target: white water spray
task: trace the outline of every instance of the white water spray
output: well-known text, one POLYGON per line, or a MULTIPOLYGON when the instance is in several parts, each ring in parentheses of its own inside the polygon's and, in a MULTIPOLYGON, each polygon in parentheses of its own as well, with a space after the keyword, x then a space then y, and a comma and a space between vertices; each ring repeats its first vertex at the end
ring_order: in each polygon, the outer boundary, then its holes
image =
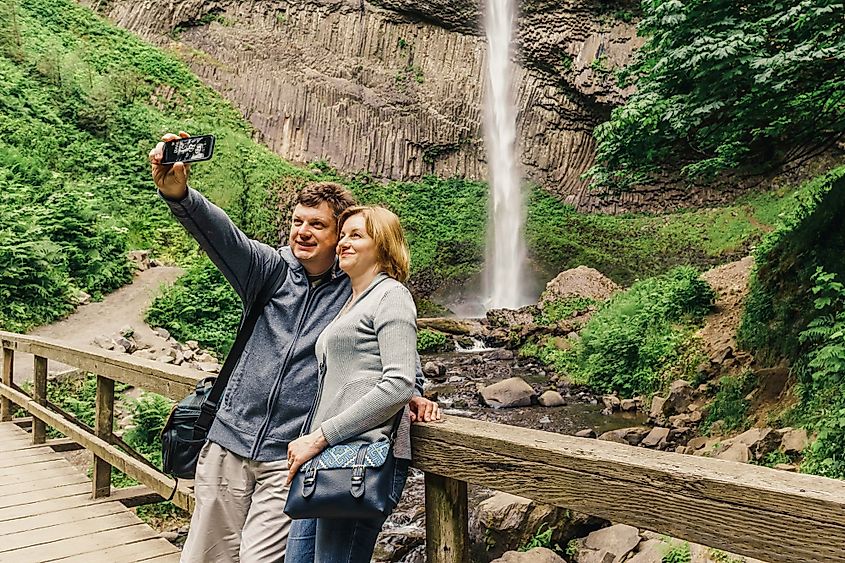
POLYGON ((524 208, 520 185, 520 175, 517 162, 516 131, 516 110, 513 89, 513 72, 510 56, 515 16, 514 0, 487 0, 486 20, 487 52, 487 94, 485 102, 485 132, 492 200, 488 225, 488 243, 485 282, 486 308, 517 308, 530 302, 524 283, 526 275, 526 250, 523 238, 524 208))

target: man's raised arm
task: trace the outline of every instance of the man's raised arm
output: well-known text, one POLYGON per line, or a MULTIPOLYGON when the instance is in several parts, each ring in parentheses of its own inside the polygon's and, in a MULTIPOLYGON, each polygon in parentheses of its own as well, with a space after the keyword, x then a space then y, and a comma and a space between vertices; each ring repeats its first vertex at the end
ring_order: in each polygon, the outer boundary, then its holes
POLYGON ((233 287, 244 302, 248 303, 253 299, 282 256, 272 247, 249 238, 240 230, 222 210, 196 191, 188 187, 189 164, 177 163, 169 165, 161 164, 164 143, 181 137, 189 137, 187 133, 180 131, 179 135, 166 134, 149 155, 152 168, 152 176, 160 194, 167 203, 176 218, 196 240, 233 287))

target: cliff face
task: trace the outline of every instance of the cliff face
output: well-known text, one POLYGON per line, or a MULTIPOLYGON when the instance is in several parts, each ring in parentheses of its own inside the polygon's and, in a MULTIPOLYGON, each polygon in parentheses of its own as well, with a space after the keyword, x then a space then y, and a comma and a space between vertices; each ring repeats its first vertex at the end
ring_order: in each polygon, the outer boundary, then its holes
MULTIPOLYGON (((297 162, 324 160, 343 171, 368 171, 377 176, 396 179, 415 178, 428 174, 485 179, 486 169, 481 126, 485 68, 485 39, 480 31, 480 4, 466 0, 179 0, 111 0, 87 0, 120 25, 180 54, 201 78, 235 103, 256 128, 263 142, 284 157, 297 162)), ((518 101, 519 147, 526 177, 584 210, 619 211, 690 204, 681 192, 625 194, 602 198, 590 192, 579 176, 591 165, 594 151, 592 128, 609 115, 610 108, 626 96, 616 85, 613 70, 627 63, 641 42, 622 7, 608 8, 608 3, 541 0, 522 0, 518 31, 518 62, 514 83, 518 101)))

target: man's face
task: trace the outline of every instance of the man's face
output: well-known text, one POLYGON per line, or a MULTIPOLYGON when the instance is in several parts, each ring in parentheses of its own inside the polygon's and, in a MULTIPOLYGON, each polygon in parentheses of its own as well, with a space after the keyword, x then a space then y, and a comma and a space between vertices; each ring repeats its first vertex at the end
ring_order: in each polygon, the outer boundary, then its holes
POLYGON ((318 207, 308 207, 298 204, 293 211, 289 242, 294 255, 303 265, 309 274, 314 275, 322 273, 329 269, 335 260, 335 250, 337 243, 337 223, 330 207, 326 202, 321 202, 318 207))

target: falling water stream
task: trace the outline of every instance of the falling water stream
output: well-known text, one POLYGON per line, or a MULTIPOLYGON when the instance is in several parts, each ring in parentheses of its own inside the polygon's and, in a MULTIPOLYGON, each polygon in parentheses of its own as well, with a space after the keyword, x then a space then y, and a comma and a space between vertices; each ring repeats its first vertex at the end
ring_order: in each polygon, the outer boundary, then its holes
POLYGON ((531 302, 525 287, 526 271, 526 249, 523 236, 524 204, 520 186, 520 174, 517 159, 516 134, 516 111, 513 88, 513 71, 510 57, 515 17, 514 0, 487 0, 486 20, 487 54, 487 93, 485 103, 485 133, 492 201, 488 223, 488 243, 485 273, 485 308, 517 308, 531 302))

